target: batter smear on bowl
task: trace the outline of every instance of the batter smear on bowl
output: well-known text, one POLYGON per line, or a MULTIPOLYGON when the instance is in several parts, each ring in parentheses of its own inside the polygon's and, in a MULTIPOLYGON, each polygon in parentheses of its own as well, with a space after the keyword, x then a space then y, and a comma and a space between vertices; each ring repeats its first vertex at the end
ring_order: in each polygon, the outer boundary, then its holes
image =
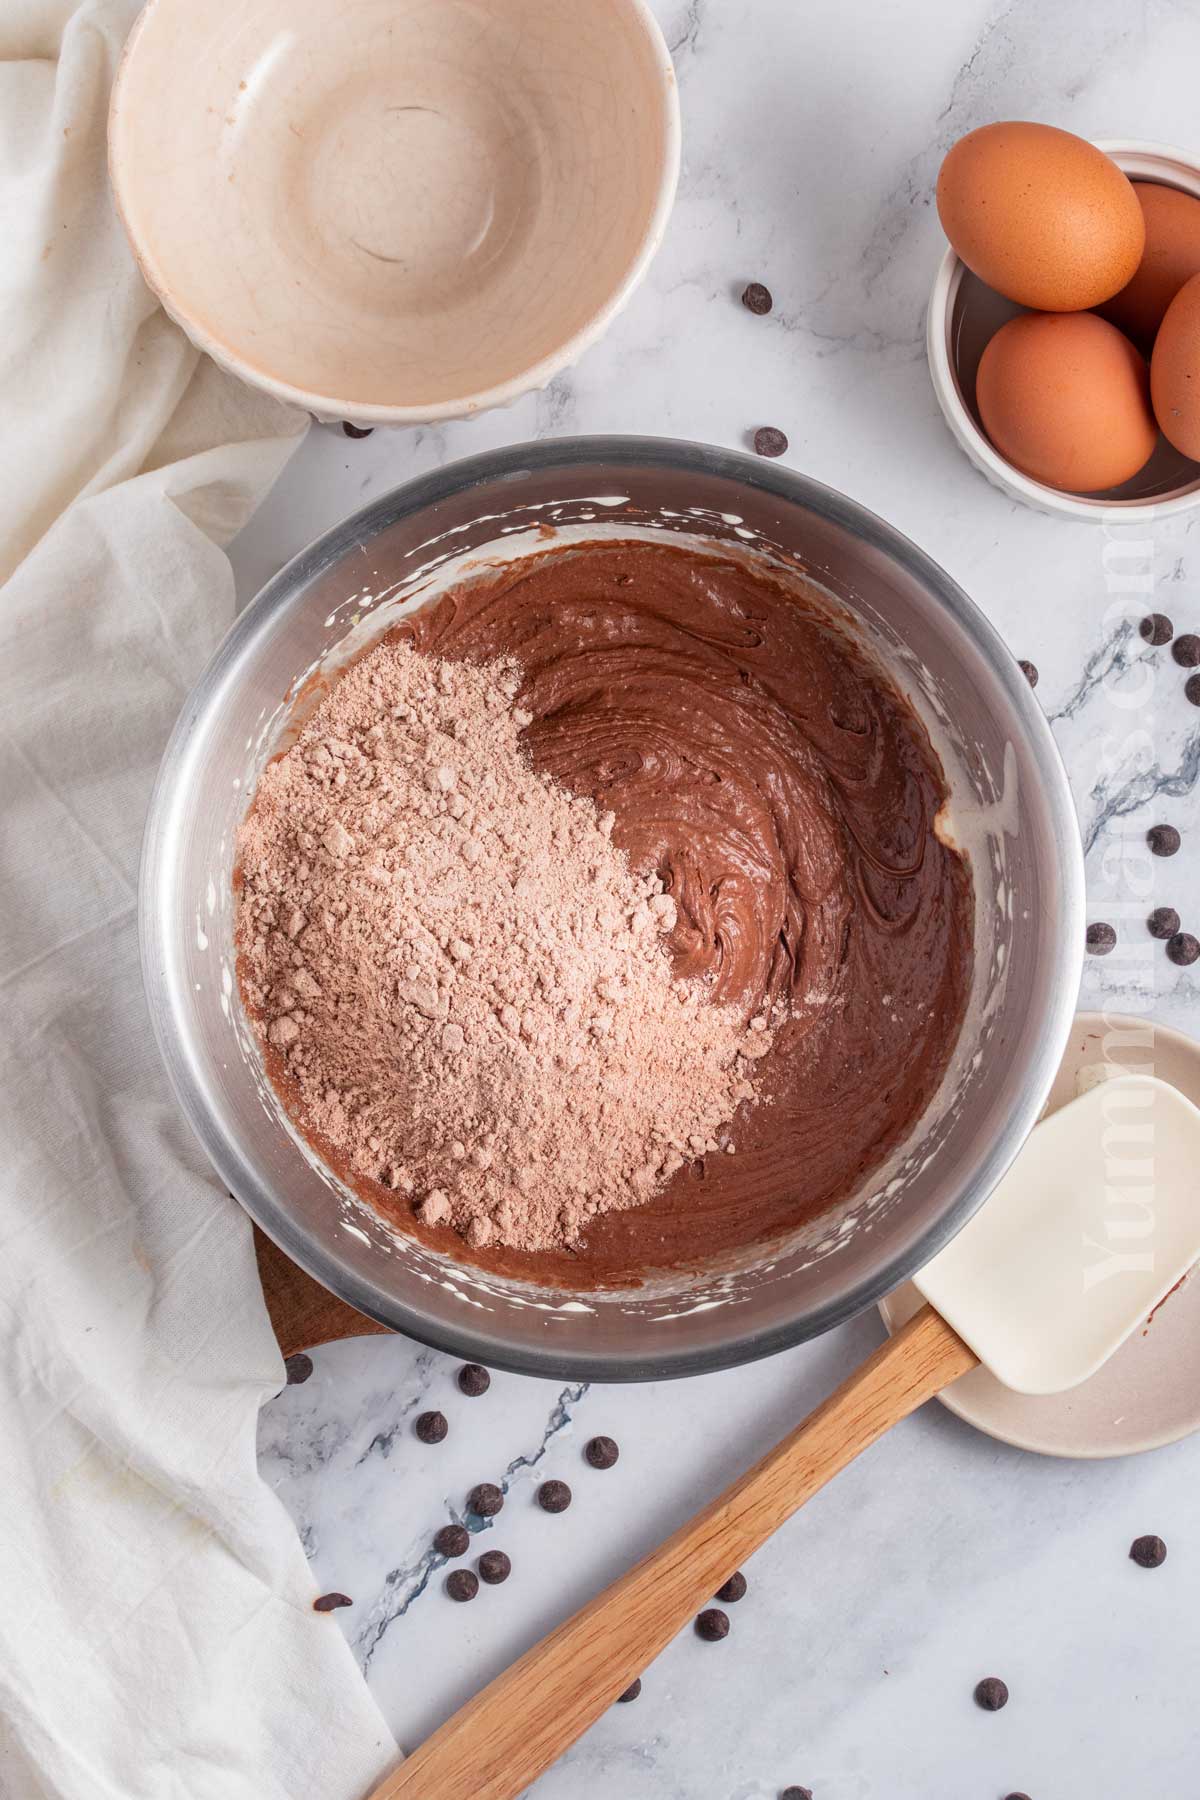
POLYGON ((382 1208, 437 1244, 468 1243, 474 1262, 549 1279, 623 1281, 654 1267, 700 1262, 780 1233, 852 1193, 917 1121, 944 1073, 964 1012, 971 951, 971 884, 966 864, 933 831, 946 783, 923 726, 877 665, 846 636, 822 599, 759 561, 635 539, 547 549, 471 579, 409 616, 339 679, 290 748, 265 770, 239 837, 238 957, 242 993, 277 1087, 298 1125, 333 1166, 382 1208))

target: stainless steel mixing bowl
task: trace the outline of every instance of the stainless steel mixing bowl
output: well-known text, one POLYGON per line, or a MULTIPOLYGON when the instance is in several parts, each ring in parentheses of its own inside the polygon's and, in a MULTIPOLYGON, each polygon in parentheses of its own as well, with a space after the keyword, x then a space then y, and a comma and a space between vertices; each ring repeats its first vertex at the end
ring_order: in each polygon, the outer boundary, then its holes
POLYGON ((778 465, 713 448, 653 439, 597 438, 522 445, 457 463, 392 492, 326 535, 284 569, 239 618, 188 700, 166 753, 148 821, 140 898, 145 978, 154 1025, 179 1100, 225 1183, 284 1252, 355 1307, 416 1338, 484 1362, 560 1378, 639 1379, 709 1370, 766 1354, 823 1331, 875 1302, 944 1244, 984 1200, 1037 1118, 1066 1042, 1078 981, 1083 930, 1082 856, 1068 784, 1043 715, 1022 673, 994 630, 956 585, 911 543, 851 501, 778 465), (309 678, 381 629, 410 594, 446 577, 485 544, 519 548, 546 523, 566 534, 689 532, 773 555, 820 583, 925 717, 951 782, 951 825, 970 849, 976 885, 976 959, 971 1003, 948 1076, 905 1145, 843 1207, 805 1230, 720 1267, 656 1277, 637 1290, 558 1292, 480 1274, 391 1230, 322 1166, 284 1119, 241 1011, 233 972, 231 860, 234 835, 258 771, 288 728, 290 706, 309 678))

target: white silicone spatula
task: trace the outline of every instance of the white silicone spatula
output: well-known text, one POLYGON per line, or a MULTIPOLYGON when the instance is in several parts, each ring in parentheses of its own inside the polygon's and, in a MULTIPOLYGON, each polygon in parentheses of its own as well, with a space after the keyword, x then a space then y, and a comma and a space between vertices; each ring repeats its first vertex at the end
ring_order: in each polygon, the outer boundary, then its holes
POLYGON ((916 1279, 928 1303, 783 1442, 714 1502, 467 1703, 379 1786, 371 1800, 515 1800, 637 1676, 749 1555, 830 1478, 913 1409, 982 1361, 1003 1381, 1025 1393, 1064 1391, 1092 1374, 1200 1258, 1200 1109, 1159 1079, 1129 1075, 1104 1083, 1036 1127, 1014 1165, 978 1214, 916 1279))
POLYGON ((1009 1172, 984 1206, 943 1251, 914 1278, 917 1288, 1002 1383, 1020 1393, 1043 1395, 1069 1390, 1095 1373, 1200 1257, 1200 1110, 1175 1088, 1154 1077, 1127 1074, 1104 1082, 1039 1124, 1009 1172))

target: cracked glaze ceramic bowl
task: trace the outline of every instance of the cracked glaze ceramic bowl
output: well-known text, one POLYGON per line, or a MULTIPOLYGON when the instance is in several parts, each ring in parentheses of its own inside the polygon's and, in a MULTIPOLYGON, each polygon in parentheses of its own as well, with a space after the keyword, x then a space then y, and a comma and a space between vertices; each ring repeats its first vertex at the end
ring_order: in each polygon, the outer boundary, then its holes
POLYGON ((1036 1120, 1062 1056, 1075 1002, 1083 939, 1082 854, 1068 785, 1043 714, 1018 666, 984 617, 944 573, 908 541, 853 502, 776 464, 722 450, 655 439, 587 438, 511 447, 436 471, 381 499, 326 535, 277 575, 239 618, 187 702, 164 759, 147 826, 141 890, 143 961, 150 1011, 177 1095, 224 1181, 282 1250, 352 1305, 398 1330, 471 1359, 559 1378, 636 1379, 711 1370, 772 1352, 833 1326, 881 1298, 938 1250, 983 1202, 1036 1120), (547 526, 562 537, 687 533, 772 557, 816 582, 924 718, 949 779, 952 827, 971 854, 976 896, 976 952, 968 1012, 945 1080, 904 1144, 847 1201, 807 1227, 720 1265, 656 1275, 637 1289, 558 1291, 483 1274, 390 1228, 296 1137, 265 1077, 257 1044, 240 1009, 233 965, 232 843, 260 768, 296 723, 292 699, 472 559, 503 543, 506 554, 545 546, 547 526))
POLYGON ((678 98, 669 52, 644 0, 242 0, 232 6, 149 0, 131 35, 114 91, 109 130, 110 167, 118 206, 148 284, 196 344, 240 377, 320 415, 375 425, 451 419, 510 402, 570 364, 601 334, 641 280, 667 225, 680 163, 678 98))

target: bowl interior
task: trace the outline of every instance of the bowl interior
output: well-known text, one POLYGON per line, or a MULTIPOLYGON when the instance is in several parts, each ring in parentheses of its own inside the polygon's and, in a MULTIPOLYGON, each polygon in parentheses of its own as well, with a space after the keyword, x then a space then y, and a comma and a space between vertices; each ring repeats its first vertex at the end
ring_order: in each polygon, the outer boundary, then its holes
POLYGON ((673 186, 675 99, 670 63, 655 24, 638 0, 257 0, 234 8, 195 6, 194 0, 152 0, 127 54, 114 103, 111 138, 114 181, 124 216, 151 283, 196 339, 244 371, 338 410, 367 405, 423 412, 463 410, 561 359, 615 305, 652 250, 673 186))
POLYGON ((608 1379, 682 1373, 747 1359, 823 1329, 875 1300, 937 1249, 983 1199, 1033 1124, 1055 1071, 1072 1015, 1082 944, 1082 862, 1068 788, 1045 721, 1020 671, 986 622, 938 569, 896 534, 850 502, 788 472, 727 452, 632 438, 522 446, 441 471, 379 502, 319 542, 272 582, 238 622, 190 699, 165 759, 147 833, 142 892, 144 959, 152 1017, 181 1100, 224 1179, 280 1246, 354 1305, 416 1336, 501 1365, 608 1379), (473 1271, 392 1230, 326 1170, 285 1121, 239 1005, 233 970, 231 848, 257 772, 295 724, 295 696, 471 560, 545 545, 544 527, 568 537, 681 531, 784 561, 824 587, 848 629, 877 654, 923 716, 950 780, 952 828, 973 859, 976 953, 969 1011, 946 1079, 908 1141, 839 1208, 797 1233, 719 1266, 660 1275, 634 1291, 554 1291, 473 1271))

